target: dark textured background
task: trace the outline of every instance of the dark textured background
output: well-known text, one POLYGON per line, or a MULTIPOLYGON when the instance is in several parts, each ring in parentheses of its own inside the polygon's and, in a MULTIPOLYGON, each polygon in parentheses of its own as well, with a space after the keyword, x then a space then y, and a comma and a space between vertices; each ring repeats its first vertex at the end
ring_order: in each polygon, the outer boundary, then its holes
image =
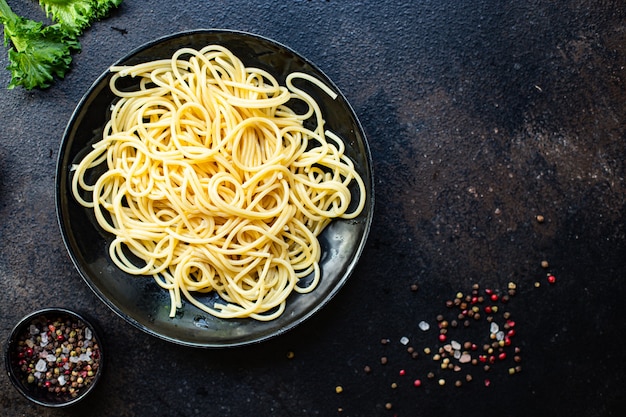
MULTIPOLYGON (((623 351, 626 285, 626 5, 622 0, 517 1, 383 1, 319 0, 299 1, 185 0, 169 2, 127 0, 111 18, 95 24, 81 39, 83 48, 66 79, 46 91, 0 90, 0 346, 22 315, 42 306, 60 305, 92 314, 104 329, 110 361, 104 379, 86 403, 68 410, 48 410, 31 405, 14 390, 3 372, 0 376, 0 415, 5 416, 403 416, 619 416, 626 407, 626 368, 623 351), (199 350, 173 345, 141 333, 108 310, 84 284, 69 260, 56 223, 54 199, 56 158, 63 130, 82 94, 107 66, 147 40, 182 30, 213 27, 247 31, 276 39, 313 61, 333 79, 353 105, 369 137, 376 177, 376 211, 369 242, 355 273, 335 299, 312 319, 277 339, 250 347, 230 350, 199 350), (405 335, 416 349, 439 346, 434 328, 424 334, 416 326, 423 319, 433 325, 446 300, 475 283, 502 291, 512 280, 520 289, 507 307, 517 322, 515 344, 522 349, 522 373, 510 376, 506 365, 472 370, 474 381, 459 388, 452 386, 457 374, 441 372, 430 358, 410 359, 399 339, 405 335), (558 283, 549 286, 541 261, 548 260, 558 283), (443 387, 424 376, 432 369, 448 381, 443 387), (425 382, 419 389, 411 385, 417 376, 425 382), (547 219, 541 225, 534 220, 539 213, 547 219)), ((9 0, 15 11, 41 18, 37 2, 9 0)), ((1 70, 0 85, 7 86, 10 73, 1 70)), ((0 68, 8 64, 3 50, 0 68)))

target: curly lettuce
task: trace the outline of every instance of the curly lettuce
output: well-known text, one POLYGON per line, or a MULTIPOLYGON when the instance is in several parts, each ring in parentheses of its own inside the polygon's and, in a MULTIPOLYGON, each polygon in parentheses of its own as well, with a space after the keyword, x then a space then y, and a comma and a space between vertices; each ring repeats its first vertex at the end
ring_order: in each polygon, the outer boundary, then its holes
POLYGON ((36 88, 44 89, 53 84, 55 78, 63 79, 71 66, 72 54, 80 50, 79 36, 95 21, 105 17, 115 8, 121 4, 122 0, 39 0, 40 5, 53 24, 49 25, 15 14, 5 0, 0 0, 0 22, 4 28, 4 46, 8 48, 9 63, 7 67, 11 74, 11 80, 7 88, 11 89, 20 86, 28 90, 36 88))
POLYGON ((49 18, 62 25, 68 33, 72 33, 78 36, 96 20, 106 17, 112 9, 118 7, 122 2, 122 0, 39 0, 39 4, 49 18))

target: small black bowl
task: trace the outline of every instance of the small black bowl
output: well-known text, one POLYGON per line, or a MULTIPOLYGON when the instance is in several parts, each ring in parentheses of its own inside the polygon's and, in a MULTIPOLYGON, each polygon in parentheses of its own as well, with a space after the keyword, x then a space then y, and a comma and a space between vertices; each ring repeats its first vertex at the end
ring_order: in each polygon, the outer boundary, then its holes
POLYGON ((17 390, 25 397, 38 405, 58 408, 72 405, 82 400, 93 390, 100 378, 103 370, 102 340, 94 325, 81 314, 62 308, 47 308, 32 313, 23 318, 14 328, 11 333, 5 349, 5 365, 9 378, 17 390))

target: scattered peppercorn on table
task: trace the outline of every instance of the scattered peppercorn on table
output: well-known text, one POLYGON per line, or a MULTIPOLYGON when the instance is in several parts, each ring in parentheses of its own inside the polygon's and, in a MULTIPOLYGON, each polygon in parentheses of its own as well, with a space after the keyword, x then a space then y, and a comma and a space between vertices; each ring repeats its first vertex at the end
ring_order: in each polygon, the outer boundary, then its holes
MULTIPOLYGON (((81 51, 72 55, 71 70, 44 90, 7 89, 11 78, 6 47, 0 57, 0 203, 2 248, 0 252, 0 346, 6 355, 9 334, 23 317, 37 310, 55 306, 86 314, 98 324, 98 345, 82 333, 92 355, 106 352, 106 362, 97 385, 84 400, 64 409, 44 408, 19 394, 5 371, 0 377, 0 414, 7 417, 88 415, 108 417, 221 415, 228 416, 472 416, 615 415, 626 407, 626 364, 621 360, 626 266, 626 5, 621 2, 464 2, 316 0, 284 2, 231 0, 162 2, 125 0, 105 19, 94 22, 80 37, 81 51), (269 340, 238 348, 198 349, 160 340, 133 326, 111 311, 79 276, 63 244, 55 212, 55 175, 60 139, 82 95, 109 66, 140 45, 171 33, 200 28, 227 28, 258 34, 287 45, 319 66, 344 93, 362 123, 372 152, 376 203, 373 223, 362 258, 344 286, 319 312, 296 327, 269 340)), ((38 335, 22 334, 18 362, 31 372, 32 383, 46 384, 47 369, 33 357, 38 335)), ((50 363, 71 362, 61 343, 73 336, 65 323, 52 320, 57 342, 50 363)), ((6 0, 16 14, 44 21, 39 3, 6 0)), ((61 365, 56 378, 52 369, 47 388, 68 387, 61 365)), ((92 365, 76 370, 75 386, 94 375, 92 365)))

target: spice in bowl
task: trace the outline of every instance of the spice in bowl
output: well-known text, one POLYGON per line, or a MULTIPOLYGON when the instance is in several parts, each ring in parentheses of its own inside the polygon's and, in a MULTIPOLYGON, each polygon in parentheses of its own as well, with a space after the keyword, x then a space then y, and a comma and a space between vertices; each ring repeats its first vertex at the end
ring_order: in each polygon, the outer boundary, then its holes
POLYGON ((7 345, 5 362, 10 379, 21 394, 37 404, 50 407, 61 407, 76 403, 86 395, 95 385, 102 371, 102 354, 100 340, 93 327, 84 317, 65 309, 46 309, 31 314, 24 318, 14 329, 7 345))

